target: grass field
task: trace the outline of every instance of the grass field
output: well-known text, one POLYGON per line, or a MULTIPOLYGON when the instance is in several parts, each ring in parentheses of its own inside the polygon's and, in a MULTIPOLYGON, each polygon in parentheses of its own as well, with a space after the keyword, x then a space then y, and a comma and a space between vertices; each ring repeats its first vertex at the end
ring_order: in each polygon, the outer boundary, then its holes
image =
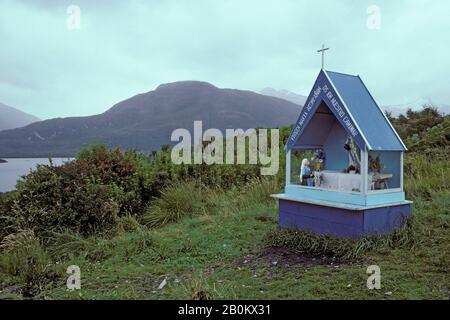
MULTIPOLYGON (((230 206, 222 207, 210 214, 204 213, 191 217, 187 217, 159 228, 149 229, 129 220, 126 227, 110 238, 85 238, 69 233, 55 235, 54 246, 45 249, 50 261, 56 261, 49 268, 55 271, 58 276, 41 288, 34 298, 61 299, 188 299, 195 298, 230 299, 238 298, 249 299, 448 299, 450 286, 449 267, 449 214, 450 202, 448 193, 440 193, 427 200, 416 198, 414 205, 415 222, 397 234, 397 239, 387 238, 375 240, 365 247, 363 242, 357 244, 360 248, 357 254, 349 258, 340 258, 338 247, 349 243, 342 242, 332 245, 325 240, 306 244, 291 240, 296 235, 277 231, 276 203, 267 199, 266 203, 245 208, 233 208, 232 194, 221 194, 222 201, 230 200, 230 206), (80 266, 82 279, 82 289, 78 291, 66 291, 64 269, 72 264, 80 266), (382 290, 368 290, 366 268, 373 264, 380 266, 382 275, 382 290), (282 247, 272 245, 285 241, 286 245, 282 247), (162 289, 158 288, 165 278, 167 283, 162 289), (324 251, 326 244, 332 246, 324 251)), ((17 298, 19 289, 15 279, 1 274, 2 287, 1 298, 17 298)))

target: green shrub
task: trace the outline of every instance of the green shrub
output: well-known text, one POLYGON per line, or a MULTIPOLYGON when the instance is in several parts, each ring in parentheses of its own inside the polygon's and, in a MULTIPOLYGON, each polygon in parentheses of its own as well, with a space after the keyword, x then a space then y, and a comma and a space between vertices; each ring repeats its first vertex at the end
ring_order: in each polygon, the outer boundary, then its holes
POLYGON ((119 149, 111 150, 106 149, 106 147, 94 145, 94 146, 83 149, 79 152, 78 159, 56 169, 65 177, 76 179, 81 177, 81 180, 87 178, 97 183, 117 186, 123 193, 119 203, 121 213, 128 213, 135 214, 141 212, 146 203, 151 197, 155 195, 152 191, 152 170, 148 161, 141 155, 133 151, 122 153, 119 149))
POLYGON ((33 230, 40 237, 45 237, 47 233, 68 229, 83 235, 88 235, 111 230, 116 227, 119 217, 130 215, 139 215, 152 195, 152 172, 148 161, 142 156, 134 152, 122 153, 118 150, 108 150, 102 146, 94 146, 80 151, 78 159, 57 167, 41 165, 18 183, 13 201, 8 202, 9 210, 3 217, 0 223, 8 226, 8 232, 15 230, 26 228, 33 230))
POLYGON ((430 123, 429 126, 424 128, 420 131, 408 136, 405 141, 410 151, 423 151, 427 149, 436 148, 444 148, 448 146, 450 141, 450 117, 448 116, 439 119, 439 122, 434 123, 430 123))
POLYGON ((139 222, 135 216, 128 215, 124 215, 126 216, 119 217, 117 222, 116 233, 123 234, 121 233, 133 232, 142 230, 142 226, 139 222))
POLYGON ((14 232, 14 220, 11 216, 11 211, 15 201, 16 197, 16 192, 9 192, 7 193, 0 194, 0 243, 4 237, 14 232))
POLYGON ((402 114, 395 118, 390 117, 393 124, 400 136, 404 139, 417 135, 417 136, 421 135, 427 131, 427 129, 431 128, 443 122, 449 116, 444 116, 438 112, 437 108, 433 106, 429 105, 424 105, 422 109, 423 110, 415 111, 408 109, 404 115, 402 114))
MULTIPOLYGON (((209 210, 214 210, 218 207, 208 200, 208 196, 216 197, 224 189, 231 189, 248 184, 253 184, 253 191, 249 189, 248 193, 255 192, 255 197, 261 194, 266 184, 257 185, 255 178, 259 176, 259 167, 250 165, 225 166, 215 165, 174 165, 170 159, 170 148, 164 147, 148 159, 132 151, 123 153, 118 150, 108 150, 104 146, 94 145, 80 151, 77 159, 58 167, 41 165, 19 182, 13 201, 8 202, 9 210, 0 222, 6 231, 1 236, 22 228, 30 228, 40 237, 45 237, 47 233, 56 232, 67 229, 85 236, 121 228, 118 224, 119 218, 132 215, 137 218, 145 212, 145 223, 150 226, 156 226, 178 220, 180 216, 202 214, 209 210), (195 180, 196 183, 184 182, 195 180)), ((253 201, 257 202, 266 201, 264 196, 253 201)))
MULTIPOLYGON (((260 165, 240 164, 225 164, 226 154, 226 149, 224 153, 224 164, 218 164, 208 165, 204 163, 200 164, 189 164, 176 165, 171 162, 171 151, 169 146, 162 146, 160 151, 151 153, 150 159, 153 175, 152 191, 155 196, 166 187, 174 183, 183 182, 189 180, 194 180, 199 184, 215 189, 216 188, 229 189, 238 186, 242 186, 248 183, 254 179, 260 177, 260 165)), ((284 170, 284 152, 280 152, 280 171, 284 170)), ((287 140, 287 132, 284 127, 282 137, 287 140)), ((236 163, 237 153, 237 148, 235 148, 235 158, 233 163, 236 163)), ((248 160, 248 152, 246 152, 246 159, 248 160)), ((282 145, 279 150, 282 150, 282 145)))
POLYGON ((23 228, 31 229, 39 236, 45 237, 49 232, 67 229, 86 235, 97 233, 109 230, 115 226, 120 212, 119 201, 123 196, 121 190, 113 185, 104 185, 88 182, 81 184, 73 183, 53 174, 48 167, 41 167, 29 176, 29 180, 19 186, 18 191, 19 197, 12 209, 11 215, 15 218, 16 229, 23 228), (47 180, 48 174, 52 174, 53 178, 47 180), (67 189, 71 191, 61 192, 57 191, 67 189))
POLYGON ((156 199, 148 206, 142 219, 142 223, 150 227, 155 227, 164 225, 171 222, 175 222, 186 216, 192 216, 206 214, 217 214, 226 215, 239 212, 240 210, 254 208, 262 205, 275 204, 275 200, 269 196, 281 190, 280 181, 272 177, 261 179, 255 178, 241 188, 235 187, 225 190, 219 187, 212 188, 205 186, 199 186, 199 184, 193 181, 184 182, 167 186, 161 193, 160 197, 156 199))

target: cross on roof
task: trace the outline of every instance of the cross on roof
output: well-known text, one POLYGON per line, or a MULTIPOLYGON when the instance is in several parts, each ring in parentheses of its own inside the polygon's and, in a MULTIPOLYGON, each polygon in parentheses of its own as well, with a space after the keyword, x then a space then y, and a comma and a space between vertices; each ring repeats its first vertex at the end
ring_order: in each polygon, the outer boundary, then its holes
POLYGON ((321 52, 322 54, 322 69, 324 69, 324 59, 325 51, 329 50, 331 48, 325 48, 325 45, 322 45, 322 49, 318 50, 317 51, 317 52, 321 52))

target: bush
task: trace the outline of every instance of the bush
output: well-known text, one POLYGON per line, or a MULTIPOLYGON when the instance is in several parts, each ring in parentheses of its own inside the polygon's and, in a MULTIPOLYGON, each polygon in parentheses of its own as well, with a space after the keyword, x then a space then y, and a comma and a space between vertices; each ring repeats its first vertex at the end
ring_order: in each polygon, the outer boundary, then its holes
POLYGON ((119 217, 117 224, 116 231, 117 234, 124 234, 122 233, 141 231, 143 227, 139 222, 135 216, 127 215, 125 216, 119 217))
POLYGON ((82 184, 74 183, 54 174, 48 167, 41 167, 29 176, 25 183, 19 186, 18 191, 19 197, 12 209, 11 215, 15 218, 16 229, 23 228, 28 228, 32 230, 39 236, 46 237, 50 232, 68 228, 67 229, 86 235, 109 230, 115 226, 120 212, 119 204, 124 194, 114 185, 102 185, 87 181, 82 184), (57 192, 64 189, 64 192, 57 192))
POLYGON ((408 137, 405 141, 410 151, 424 151, 428 149, 444 148, 449 146, 450 138, 450 117, 445 117, 442 122, 433 126, 423 130, 422 132, 416 133, 408 137))
POLYGON ((407 110, 405 115, 401 114, 398 118, 390 118, 393 124, 400 136, 404 139, 411 137, 415 135, 420 135, 426 132, 428 128, 431 128, 443 122, 446 117, 448 120, 448 116, 444 116, 438 112, 437 108, 430 105, 424 105, 421 111, 413 111, 410 109, 407 110))
POLYGON ((4 237, 15 231, 13 225, 14 219, 11 218, 11 211, 15 201, 16 197, 16 192, 10 192, 6 193, 0 194, 0 243, 4 237))
POLYGON ((141 214, 145 204, 151 196, 152 172, 146 159, 134 152, 121 153, 118 149, 109 151, 104 147, 100 146, 94 146, 81 151, 77 159, 58 167, 42 165, 25 177, 23 181, 19 181, 13 201, 8 202, 9 212, 4 215, 2 224, 7 224, 9 231, 26 228, 34 231, 37 236, 44 237, 49 233, 66 229, 85 235, 88 235, 110 230, 116 226, 119 217, 130 215, 137 215, 141 214))
POLYGON ((145 157, 133 151, 129 151, 122 153, 119 149, 111 150, 107 150, 106 147, 94 145, 80 151, 77 160, 55 169, 60 170, 63 176, 69 177, 75 179, 79 176, 90 179, 97 183, 117 186, 123 193, 119 204, 121 213, 128 213, 133 214, 140 213, 144 207, 146 202, 156 195, 152 190, 153 179, 151 166, 145 157))

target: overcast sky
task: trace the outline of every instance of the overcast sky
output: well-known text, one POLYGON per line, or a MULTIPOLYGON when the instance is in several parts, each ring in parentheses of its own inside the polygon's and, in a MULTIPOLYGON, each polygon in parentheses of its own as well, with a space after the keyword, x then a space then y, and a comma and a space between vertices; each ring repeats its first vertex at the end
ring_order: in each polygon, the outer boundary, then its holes
POLYGON ((332 49, 326 53, 325 67, 330 70, 360 75, 380 105, 400 105, 431 98, 436 104, 450 104, 450 41, 450 0, 419 1, 407 0, 338 1, 222 0, 134 1, 40 0, 0 0, 0 101, 42 118, 90 115, 103 112, 119 101, 142 92, 153 90, 158 84, 182 80, 204 80, 217 86, 259 91, 265 87, 290 90, 304 95, 308 94, 320 69, 320 56, 316 51, 324 43, 332 49), (67 7, 73 4, 81 8, 81 29, 69 30, 67 7), (378 5, 382 22, 380 30, 367 28, 367 20, 377 16, 366 13, 369 5, 378 5))

